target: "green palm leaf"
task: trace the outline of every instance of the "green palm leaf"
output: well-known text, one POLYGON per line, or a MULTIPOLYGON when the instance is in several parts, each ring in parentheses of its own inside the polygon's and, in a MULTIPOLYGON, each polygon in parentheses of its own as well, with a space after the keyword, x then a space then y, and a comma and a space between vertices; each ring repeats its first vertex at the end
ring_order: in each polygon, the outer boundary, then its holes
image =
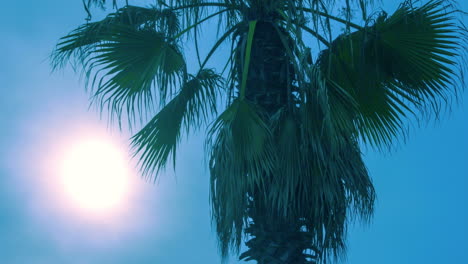
POLYGON ((135 150, 135 154, 139 156, 140 163, 143 174, 156 179, 159 171, 164 168, 170 158, 175 164, 176 151, 181 135, 184 131, 188 134, 191 127, 198 127, 202 122, 207 121, 210 116, 216 112, 216 105, 217 95, 223 82, 221 77, 210 70, 202 70, 195 76, 191 76, 189 80, 183 85, 179 93, 159 111, 149 123, 136 134, 132 138, 132 144, 135 150))
POLYGON ((170 9, 149 8, 133 6, 126 6, 109 15, 100 21, 87 23, 79 27, 60 39, 53 57, 55 67, 60 66, 68 61, 71 56, 76 56, 78 62, 83 62, 86 58, 86 51, 93 48, 94 45, 106 40, 115 33, 115 26, 126 26, 134 28, 152 28, 159 32, 164 32, 171 37, 180 31, 180 26, 178 18, 175 12, 170 9))
POLYGON ((143 107, 152 107, 152 100, 157 96, 163 103, 166 98, 185 77, 185 61, 177 44, 166 37, 164 33, 158 32, 178 31, 178 24, 170 12, 164 12, 153 9, 149 9, 130 6, 122 9, 99 22, 85 24, 63 38, 56 50, 53 59, 57 66, 69 60, 71 56, 76 57, 78 63, 82 65, 86 75, 88 84, 92 87, 94 100, 96 100, 101 108, 107 106, 111 113, 115 113, 119 119, 124 111, 132 117, 137 110, 140 115, 143 107), (153 94, 156 89, 157 95, 153 94))
POLYGON ((303 230, 313 242, 312 244, 321 250, 318 252, 322 261, 331 256, 338 256, 345 251, 346 223, 355 216, 368 220, 372 214, 375 194, 371 179, 362 159, 357 139, 353 134, 352 120, 348 117, 356 106, 348 103, 353 100, 343 91, 334 94, 338 89, 330 91, 319 71, 311 72, 314 82, 308 84, 301 108, 290 110, 285 109, 275 118, 273 123, 277 153, 281 157, 278 161, 274 180, 270 187, 270 200, 291 223, 296 219, 302 219, 303 230))
POLYGON ((452 14, 445 11, 445 1, 431 1, 418 8, 413 7, 408 4, 403 4, 393 15, 388 18, 383 14, 379 17, 374 25, 362 29, 350 34, 341 36, 332 42, 332 48, 326 50, 321 53, 318 64, 322 71, 327 73, 329 80, 346 90, 353 98, 359 106, 356 116, 356 125, 364 140, 377 147, 389 146, 394 138, 404 133, 403 129, 405 117, 417 110, 428 111, 438 114, 441 104, 449 100, 457 81, 451 67, 456 59, 456 50, 460 48, 460 37, 454 24, 452 14))
POLYGON ((230 245, 237 250, 241 242, 241 237, 244 223, 247 219, 248 196, 257 188, 261 189, 268 180, 265 176, 271 174, 275 168, 276 158, 271 140, 271 132, 262 119, 260 110, 245 100, 236 99, 217 119, 212 125, 208 133, 207 146, 210 157, 209 165, 210 171, 212 211, 218 234, 222 254, 226 257, 230 245))

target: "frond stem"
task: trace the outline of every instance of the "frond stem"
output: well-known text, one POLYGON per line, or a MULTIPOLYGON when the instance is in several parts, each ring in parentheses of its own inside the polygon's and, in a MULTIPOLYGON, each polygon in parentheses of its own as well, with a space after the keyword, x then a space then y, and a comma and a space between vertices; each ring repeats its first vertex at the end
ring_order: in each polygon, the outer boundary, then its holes
POLYGON ((241 7, 237 5, 228 4, 218 3, 197 3, 199 4, 183 5, 185 6, 170 7, 170 9, 174 11, 177 10, 192 8, 197 7, 222 7, 239 10, 241 9, 241 7))
POLYGON ((303 11, 322 16, 341 23, 359 30, 364 30, 364 27, 360 26, 356 24, 341 18, 331 15, 327 13, 308 8, 299 7, 298 9, 303 11))
POLYGON ((182 31, 173 38, 176 39, 178 38, 189 31, 193 28, 199 25, 213 17, 223 13, 224 12, 231 10, 232 9, 224 9, 208 16, 201 20, 191 25, 182 31))
POLYGON ((223 36, 217 41, 208 54, 200 67, 200 69, 203 69, 206 64, 211 57, 215 51, 227 37, 228 37, 242 24, 242 22, 237 24, 223 34, 223 36))
POLYGON ((298 24, 298 26, 302 28, 304 30, 312 35, 320 41, 329 48, 330 48, 331 44, 322 36, 315 31, 304 25, 298 24))
POLYGON ((282 10, 278 9, 277 10, 277 11, 285 20, 290 22, 300 27, 304 30, 311 34, 318 39, 328 47, 330 47, 330 43, 323 37, 315 31, 305 26, 300 23, 296 23, 296 22, 289 19, 289 18, 282 10))
POLYGON ((249 68, 251 56, 251 49, 252 47, 254 34, 256 26, 257 20, 254 20, 249 22, 249 28, 247 40, 246 49, 243 68, 240 95, 240 100, 244 99, 245 95, 245 91, 246 87, 249 68))

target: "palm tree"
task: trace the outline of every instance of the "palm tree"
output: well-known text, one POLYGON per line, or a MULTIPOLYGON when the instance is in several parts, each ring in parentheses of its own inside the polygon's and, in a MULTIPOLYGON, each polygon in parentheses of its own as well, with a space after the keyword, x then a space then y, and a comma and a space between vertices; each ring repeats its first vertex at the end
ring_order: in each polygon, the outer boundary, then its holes
MULTIPOLYGON (((120 122, 125 118, 131 125, 150 114, 155 114, 132 138, 131 143, 140 162, 142 174, 153 180, 169 161, 174 162, 181 136, 207 125, 206 152, 209 161, 212 213, 222 255, 226 257, 231 252, 238 254, 243 239, 248 249, 239 256, 245 260, 255 260, 260 264, 320 263, 344 255, 347 223, 357 218, 367 222, 373 212, 375 192, 361 154, 361 147, 365 145, 384 151, 406 135, 406 128, 410 122, 435 118, 456 96, 462 83, 461 76, 454 68, 462 58, 466 31, 455 17, 456 10, 449 1, 432 0, 424 5, 405 0, 392 16, 382 11, 367 15, 371 0, 346 0, 340 14, 335 16, 338 4, 333 0, 196 0, 160 1, 149 7, 126 5, 119 9, 115 0, 115 12, 96 22, 88 21, 61 39, 52 57, 55 68, 60 67, 71 61, 83 71, 95 103, 120 122), (218 38, 207 52, 200 52, 200 27, 212 20, 218 23, 218 38), (225 67, 218 69, 207 67, 209 61, 221 46, 230 48, 225 67), (195 48, 198 65, 198 71, 189 73, 184 51, 187 44, 195 48), (353 18, 355 8, 360 10, 363 25, 358 25, 353 18)), ((90 19, 92 5, 105 5, 105 0, 84 1, 90 19)))

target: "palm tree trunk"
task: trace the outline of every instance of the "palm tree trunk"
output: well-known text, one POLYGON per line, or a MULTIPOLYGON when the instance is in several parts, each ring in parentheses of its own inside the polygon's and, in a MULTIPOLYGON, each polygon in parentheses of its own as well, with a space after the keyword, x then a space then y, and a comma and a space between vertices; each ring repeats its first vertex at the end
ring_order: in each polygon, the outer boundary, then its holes
POLYGON ((318 252, 316 248, 312 249, 311 244, 312 238, 310 234, 302 231, 302 225, 300 220, 296 219, 292 221, 287 219, 279 214, 271 214, 272 210, 268 210, 258 205, 260 199, 252 203, 257 205, 250 206, 249 215, 251 220, 249 226, 246 230, 250 237, 250 240, 246 242, 246 246, 250 248, 240 256, 240 259, 249 260, 256 260, 258 264, 307 264, 316 263, 318 252))
MULTIPOLYGON (((317 249, 310 255, 306 254, 307 250, 311 251, 312 236, 302 230, 302 225, 300 219, 290 219, 271 209, 264 199, 264 193, 257 191, 251 194, 251 204, 248 212, 250 220, 249 226, 245 231, 251 239, 245 243, 248 248, 239 258, 247 260, 256 260, 258 264, 293 264, 316 263, 317 249)), ((267 123, 277 111, 291 104, 291 100, 295 79, 294 68, 277 30, 271 22, 257 21, 252 47, 246 91, 246 98, 264 111, 267 123)), ((242 63, 238 63, 238 80, 242 79, 242 63)), ((241 36, 238 43, 240 49, 241 45, 245 45, 246 36, 241 36)), ((237 55, 238 62, 244 59, 240 51, 237 55)), ((285 31, 283 36, 288 36, 285 31)))
MULTIPOLYGON (((279 109, 287 104, 288 96, 288 89, 290 93, 295 79, 292 63, 287 56, 287 52, 276 29, 271 22, 258 21, 256 27, 252 47, 246 92, 246 98, 262 108, 271 116, 279 109)), ((243 63, 238 63, 238 79, 241 80, 243 63)), ((245 45, 246 37, 240 37, 238 45, 245 45)), ((238 54, 238 61, 242 61, 243 57, 238 54)), ((287 33, 283 32, 286 37, 287 33)))

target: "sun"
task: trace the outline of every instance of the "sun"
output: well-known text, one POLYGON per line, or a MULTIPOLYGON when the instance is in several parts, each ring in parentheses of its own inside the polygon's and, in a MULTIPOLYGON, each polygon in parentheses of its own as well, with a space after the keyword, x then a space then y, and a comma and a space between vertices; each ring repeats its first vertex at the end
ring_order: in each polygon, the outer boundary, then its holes
POLYGON ((123 204, 129 188, 129 173, 128 164, 125 153, 117 146, 110 141, 103 139, 91 139, 78 140, 66 150, 62 158, 60 175, 63 190, 68 199, 82 209, 99 213, 115 209, 123 204))

